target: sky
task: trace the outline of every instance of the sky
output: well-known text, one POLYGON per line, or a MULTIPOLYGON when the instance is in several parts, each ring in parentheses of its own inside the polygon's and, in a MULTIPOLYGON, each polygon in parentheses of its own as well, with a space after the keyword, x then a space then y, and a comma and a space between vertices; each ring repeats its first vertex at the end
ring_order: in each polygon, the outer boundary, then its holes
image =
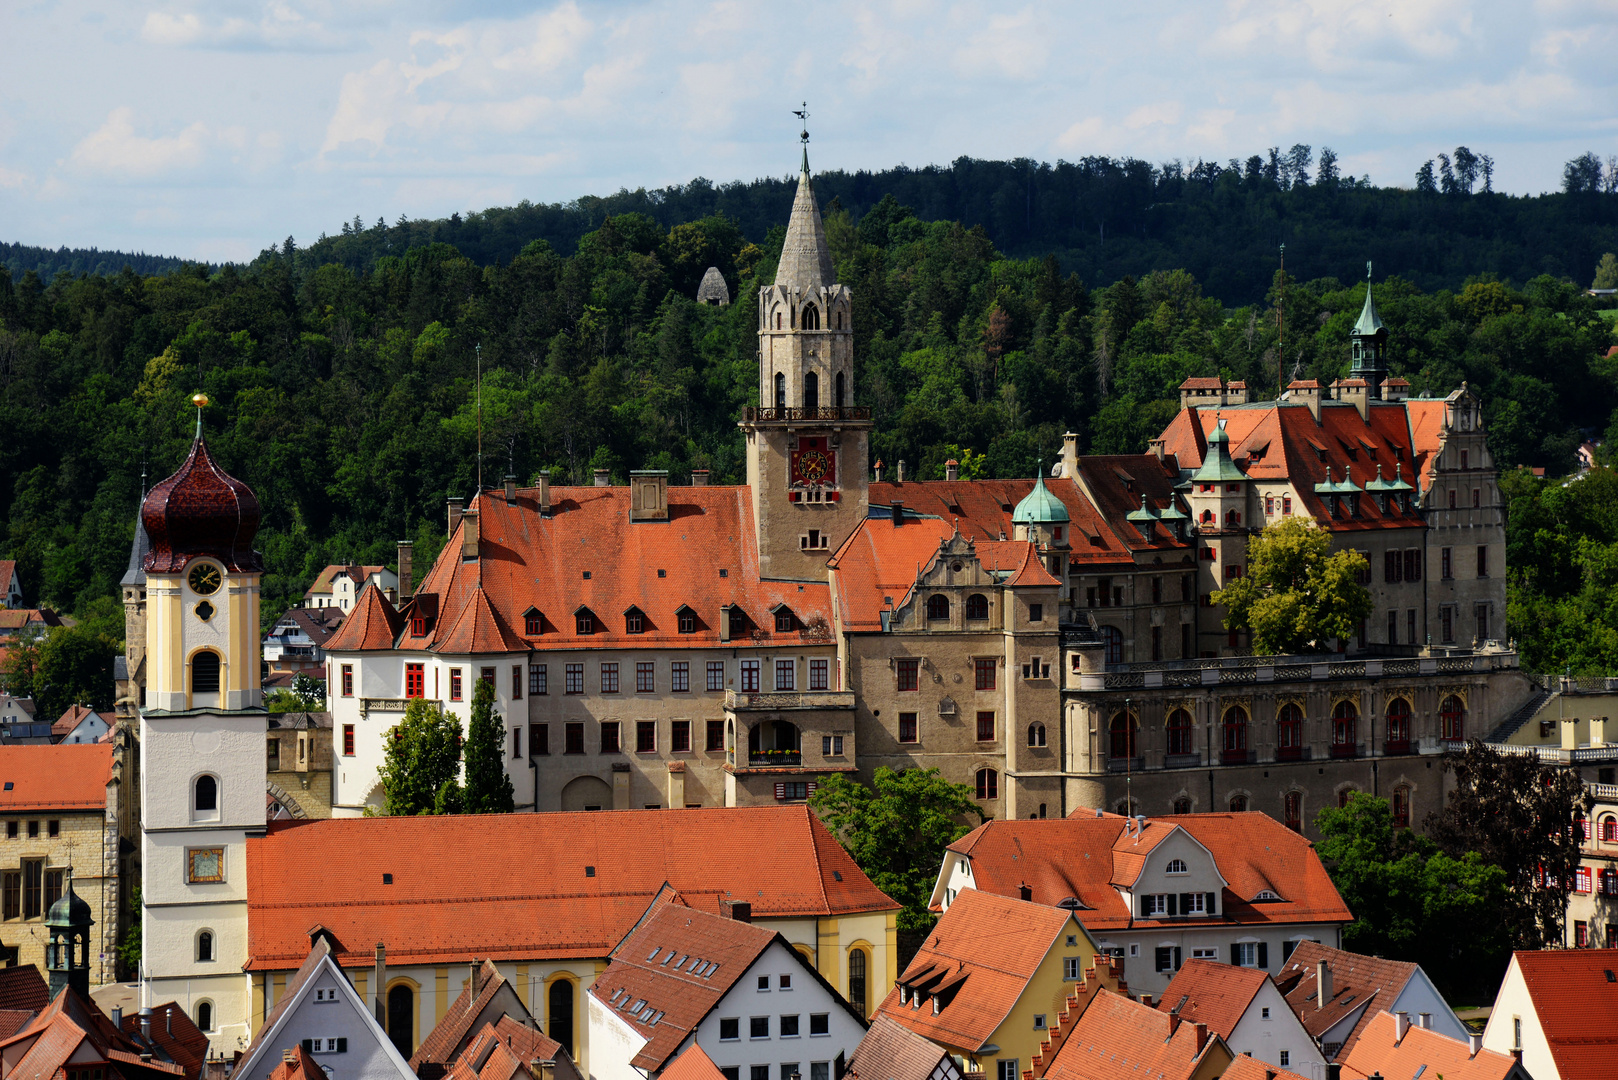
POLYGON ((1074 159, 1087 155, 1132 155, 1155 161, 1237 158, 1299 143, 1336 150, 1343 170, 1385 185, 1410 185, 1421 162, 1461 144, 1494 157, 1496 189, 1525 194, 1557 189, 1563 162, 1585 151, 1618 152, 1618 0, 1224 0, 1025 4, 1004 0, 778 3, 736 0, 395 0, 79 0, 3 0, 0 24, 0 241, 141 251, 215 261, 249 259, 290 235, 304 244, 354 218, 440 217, 523 200, 553 202, 704 177, 720 182, 796 171, 799 102, 808 100, 812 166, 849 169, 946 163, 958 157, 1074 159))

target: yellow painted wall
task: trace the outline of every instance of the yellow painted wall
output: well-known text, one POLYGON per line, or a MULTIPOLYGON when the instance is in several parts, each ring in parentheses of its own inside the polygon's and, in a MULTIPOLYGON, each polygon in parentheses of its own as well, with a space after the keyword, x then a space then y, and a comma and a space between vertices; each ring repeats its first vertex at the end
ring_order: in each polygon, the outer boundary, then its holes
POLYGON ((1046 1038, 1047 1031, 1034 1029, 1034 1016, 1045 1014, 1049 1026, 1057 1024, 1065 1000, 1077 986, 1077 981, 1063 980, 1064 957, 1079 957, 1081 971, 1088 971, 1097 953, 1094 943, 1076 920, 1069 920, 1066 928, 1057 938, 1010 1012, 988 1041, 1002 1049, 995 1059, 984 1059, 980 1062, 986 1075, 999 1076, 998 1069, 991 1061, 1016 1058, 1018 1074, 1030 1067, 1030 1062, 1046 1038), (1076 944, 1066 944, 1070 935, 1076 944))

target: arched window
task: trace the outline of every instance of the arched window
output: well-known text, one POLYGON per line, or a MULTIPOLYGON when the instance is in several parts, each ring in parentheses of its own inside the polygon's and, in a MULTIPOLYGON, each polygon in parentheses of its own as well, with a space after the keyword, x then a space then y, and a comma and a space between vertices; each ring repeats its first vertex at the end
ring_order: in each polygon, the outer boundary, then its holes
POLYGON ((205 650, 194 655, 192 662, 192 693, 218 693, 220 688, 220 675, 221 665, 219 653, 205 650))
POLYGON ((558 979, 551 983, 548 993, 549 1021, 548 1033, 553 1040, 561 1044, 572 1055, 574 1051, 574 984, 566 979, 558 979))
POLYGON ((1288 791, 1284 797, 1284 817, 1286 826, 1293 831, 1302 833, 1302 793, 1297 791, 1288 791))
POLYGON ((946 620, 949 618, 950 603, 947 597, 941 594, 934 594, 928 598, 926 609, 928 621, 946 620))
POLYGON ((1223 719, 1223 747, 1227 762, 1245 763, 1247 759, 1247 737, 1249 716, 1246 709, 1240 706, 1233 706, 1225 711, 1223 719))
POLYGON ((1350 785, 1343 788, 1338 794, 1338 804, 1339 808, 1346 808, 1353 794, 1358 790, 1350 785))
POLYGON ((205 1000, 197 1003, 195 1015, 195 1023, 198 1029, 204 1032, 211 1032, 213 1028, 213 1006, 211 1002, 205 1000))
POLYGON ((1199 521, 1202 524, 1210 524, 1215 520, 1212 510, 1206 509, 1200 514, 1199 521))
POLYGON ((787 407, 786 400, 786 379, 784 373, 777 372, 774 378, 775 392, 775 407, 779 409, 783 409, 787 407))
MULTIPOLYGON (((835 399, 834 404, 839 409, 844 407, 846 402, 846 381, 844 372, 837 372, 835 379, 834 387, 835 399)), ((841 322, 841 313, 838 314, 839 325, 841 322)))
POLYGON ((1410 824, 1410 789, 1405 786, 1397 786, 1392 793, 1392 824, 1398 828, 1408 828, 1410 824))
POLYGON ((1130 715, 1124 712, 1117 712, 1109 724, 1110 744, 1110 757, 1114 759, 1132 758, 1137 756, 1137 731, 1138 725, 1130 715))
POLYGON ((196 938, 196 958, 198 962, 210 962, 215 959, 214 948, 214 934, 209 930, 204 930, 199 932, 196 938))
POLYGON ((1611 815, 1606 815, 1600 821, 1600 839, 1605 842, 1618 842, 1618 819, 1611 815))
POLYGON ((965 618, 969 620, 976 620, 987 619, 989 615, 988 600, 983 594, 972 594, 965 600, 965 618))
POLYGON ((1239 813, 1248 811, 1249 807, 1249 800, 1247 795, 1243 793, 1235 793, 1230 796, 1228 804, 1230 811, 1239 813))
POLYGON ((1241 521, 1241 516, 1239 511, 1232 509, 1226 512, 1225 519, 1225 524, 1227 528, 1236 528, 1240 527, 1241 521))
POLYGON ((1459 696, 1446 696, 1440 707, 1441 731, 1443 740, 1460 741, 1465 738, 1464 731, 1465 708, 1459 696))
POLYGON ((1293 752, 1300 751, 1302 746, 1302 726, 1303 716, 1301 708, 1295 703, 1289 702, 1282 706, 1278 713, 1277 722, 1277 745, 1284 759, 1289 751, 1293 752))
POLYGON ((1386 753, 1395 754, 1407 752, 1409 748, 1411 710, 1409 702, 1400 696, 1389 701, 1386 712, 1386 753))
POLYGON ((817 306, 811 303, 806 305, 802 311, 800 321, 801 330, 818 330, 820 325, 819 315, 817 306))
POLYGON ((194 784, 194 810, 199 813, 216 813, 218 809, 218 783, 216 778, 207 774, 198 777, 194 784))
POLYGON ((1195 752, 1193 741, 1191 713, 1184 709, 1175 709, 1167 718, 1168 755, 1187 755, 1195 752))
POLYGON ((1173 813, 1176 815, 1189 815, 1192 811, 1192 805, 1189 796, 1178 796, 1173 803, 1173 813))
POLYGON ((1105 663, 1110 664, 1123 664, 1123 636, 1121 631, 1116 627, 1104 625, 1099 629, 1105 645, 1105 663))
POLYGON ((387 1032, 390 1040, 402 1056, 408 1057, 414 1053, 414 1029, 415 995, 410 985, 399 983, 387 990, 387 1032))
POLYGON ((994 769, 988 768, 978 769, 975 775, 975 784, 976 798, 982 800, 992 800, 998 798, 998 774, 994 769))
POLYGON ((1332 743, 1334 750, 1351 749, 1357 745, 1357 726, 1358 714, 1356 706, 1352 702, 1344 700, 1338 703, 1333 712, 1332 721, 1332 743))
POLYGON ((811 409, 818 409, 819 405, 818 394, 818 375, 815 371, 805 372, 804 379, 804 392, 803 407, 811 409))
POLYGON ((1047 745, 1046 727, 1042 722, 1035 721, 1028 726, 1028 746, 1034 748, 1041 748, 1047 745))
POLYGON ((849 951, 849 969, 848 1002, 862 1018, 867 1014, 868 1002, 868 957, 864 949, 855 947, 849 951))
POLYGON ((840 309, 836 314, 836 328, 839 330, 843 329, 843 322, 844 314, 840 309))

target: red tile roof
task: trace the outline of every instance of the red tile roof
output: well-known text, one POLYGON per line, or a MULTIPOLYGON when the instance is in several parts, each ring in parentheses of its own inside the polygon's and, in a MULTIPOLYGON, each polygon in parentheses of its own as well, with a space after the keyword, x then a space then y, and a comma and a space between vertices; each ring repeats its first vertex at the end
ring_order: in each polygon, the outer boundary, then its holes
MULTIPOLYGON (((1161 512, 1172 507, 1190 518, 1188 505, 1176 497, 1174 489, 1179 482, 1179 460, 1170 456, 1161 461, 1154 454, 1109 456, 1099 455, 1080 458, 1078 464, 1079 483, 1092 499, 1119 544, 1130 552, 1145 551, 1162 553, 1167 562, 1171 551, 1178 551, 1187 563, 1195 541, 1176 539, 1171 530, 1162 525, 1153 526, 1149 541, 1127 519, 1127 514, 1141 510, 1143 495, 1150 510, 1161 512)), ((1081 547, 1079 535, 1073 541, 1075 548, 1081 547)))
POLYGON ((1513 961, 1521 973, 1560 1076, 1564 1078, 1611 1075, 1618 1057, 1618 986, 1609 980, 1609 972, 1618 972, 1618 949, 1575 949, 1514 952, 1513 961))
POLYGON ((1205 1023, 1211 1031, 1227 1039, 1269 977, 1265 971, 1204 960, 1189 960, 1174 976, 1163 993, 1157 1007, 1165 1013, 1178 1009, 1181 1020, 1205 1023))
POLYGON ((0 1041, 8 1039, 22 1029, 33 1020, 36 1010, 22 1009, 0 1009, 0 1041))
POLYGON ((314 1057, 300 1045, 285 1050, 281 1061, 270 1075, 270 1080, 329 1080, 314 1057))
POLYGON ((1227 1059, 1230 1055, 1223 1042, 1198 1023, 1184 1022, 1124 996, 1102 988, 1076 1022, 1045 1073, 1046 1080, 1118 1080, 1119 1076, 1156 1080, 1188 1080, 1211 1058, 1227 1059))
POLYGON ((1220 1076, 1220 1080, 1309 1080, 1300 1074, 1263 1061, 1244 1053, 1236 1056, 1232 1062, 1220 1076))
POLYGON ((378 940, 399 963, 444 963, 476 957, 500 960, 604 957, 634 924, 664 882, 672 883, 694 907, 717 912, 725 899, 750 901, 756 918, 810 917, 897 909, 897 905, 876 888, 806 806, 330 820, 272 825, 266 837, 248 841, 249 970, 286 970, 301 962, 308 951, 307 929, 316 922, 328 927, 349 950, 335 957, 343 966, 369 966, 378 940), (535 878, 532 866, 547 866, 547 874, 535 878), (463 887, 466 881, 480 882, 475 893, 463 887))
POLYGON ((872 1021, 869 1030, 847 1063, 847 1074, 859 1080, 929 1080, 947 1053, 941 1047, 880 1012, 872 1021))
MULTIPOLYGON (((1390 1079, 1419 1076, 1445 1080, 1507 1080, 1518 1067, 1516 1060, 1507 1054, 1481 1049, 1474 1056, 1469 1043, 1411 1024, 1402 1039, 1397 1038, 1397 1018, 1389 1012, 1379 1012, 1372 1018, 1350 1051, 1338 1056, 1345 1080, 1365 1080, 1374 1073, 1390 1079)), ((1587 1067, 1570 1069, 1558 1060, 1559 1072, 1566 1078, 1612 1075, 1614 1065, 1610 1048, 1618 1039, 1611 1036, 1606 1052, 1584 1058, 1587 1067)))
POLYGON ((372 577, 382 574, 387 568, 381 565, 356 565, 330 564, 322 570, 304 595, 309 596, 316 594, 328 594, 332 592, 335 579, 340 575, 346 574, 355 584, 360 584, 372 577))
POLYGON ((56 627, 62 625, 60 618, 52 611, 45 609, 12 608, 14 609, 0 609, 0 633, 12 633, 30 626, 45 627, 56 627))
POLYGON ((531 647, 492 606, 486 593, 480 586, 474 586, 454 623, 434 641, 434 648, 437 652, 453 654, 481 654, 527 652, 531 647))
POLYGON ((116 1062, 115 1072, 130 1080, 150 1080, 161 1077, 184 1077, 185 1071, 179 1064, 161 1060, 142 1061, 140 1044, 124 1036, 100 1010, 68 989, 58 994, 47 1007, 16 1033, 0 1041, 10 1057, 21 1049, 20 1057, 7 1073, 8 1080, 60 1080, 62 1067, 84 1046, 82 1059, 116 1062))
MULTIPOLYGON (((449 1080, 535 1080, 542 1071, 533 1066, 535 1062, 553 1061, 556 1080, 580 1080, 578 1072, 567 1052, 560 1044, 529 1024, 509 1015, 501 1015, 497 1021, 485 1024, 473 1034, 447 1074, 449 1080)), ((427 1070, 419 1075, 430 1075, 427 1070)))
MULTIPOLYGON (((1011 897, 1025 881, 1032 889, 1034 902, 1051 905, 1075 896, 1085 907, 1076 914, 1090 931, 1171 924, 1132 916, 1113 884, 1116 875, 1130 872, 1129 842, 1123 836, 1126 817, 1081 809, 1066 819, 989 821, 949 846, 971 857, 976 888, 1011 897), (1083 853, 1119 848, 1124 861, 1083 857, 1083 853)), ((1208 924, 1242 924, 1345 923, 1353 921, 1309 841, 1266 815, 1255 813, 1209 813, 1149 819, 1146 836, 1151 838, 1154 827, 1178 826, 1209 851, 1227 883, 1222 902, 1223 917, 1208 924), (1265 888, 1279 894, 1281 901, 1252 902, 1265 888)))
POLYGON ((658 907, 614 950, 612 962, 595 980, 589 991, 599 1003, 647 1040, 629 1063, 649 1074, 658 1071, 750 967, 780 936, 773 930, 687 907, 682 903, 666 903, 658 907))
POLYGON ((1018 567, 1005 582, 1006 586, 1014 588, 1060 588, 1063 584, 1046 569, 1039 555, 1035 544, 1024 541, 1021 545, 1021 558, 1018 567))
POLYGON ((106 788, 112 777, 114 748, 105 742, 49 745, 0 745, 0 813, 49 809, 72 810, 100 810, 106 807, 106 788))
POLYGON ((0 560, 0 597, 4 597, 10 592, 15 574, 16 565, 15 560, 0 560))
MULTIPOLYGON (((167 1057, 182 1068, 188 1080, 197 1080, 206 1061, 209 1039, 195 1024, 180 1004, 172 1001, 153 1007, 149 1040, 167 1057)), ((122 1029, 125 1035, 133 1039, 140 1037, 140 1017, 136 1011, 122 1016, 122 1029)))
POLYGON ((1276 980, 1289 1005, 1311 1035, 1318 1040, 1332 1027, 1357 1013, 1359 1018, 1343 1041, 1339 1056, 1350 1050, 1377 1014, 1390 1008, 1419 968, 1415 963, 1394 961, 1336 949, 1311 941, 1301 941, 1289 956, 1276 980), (1328 964, 1332 996, 1323 1010, 1319 1005, 1317 980, 1318 964, 1323 960, 1328 964))
POLYGON ((325 647, 328 652, 343 652, 391 650, 405 620, 377 587, 368 584, 357 596, 353 612, 327 641, 325 647))
POLYGON ((37 1012, 45 1008, 51 1000, 45 980, 36 965, 28 964, 0 970, 0 1010, 27 1010, 37 1012))
POLYGON ((481 1013, 493 1000, 501 988, 509 984, 492 961, 485 960, 478 966, 476 986, 463 988, 438 1023, 422 1042, 409 1061, 412 1071, 420 1073, 423 1063, 448 1064, 458 1057, 481 1013))
MULTIPOLYGON (((660 1080, 724 1080, 724 1075, 698 1044, 693 1043, 688 1048, 667 1065, 659 1075, 660 1080)), ((895 1077, 894 1080, 908 1080, 908 1078, 895 1077)))
POLYGON ((62 737, 72 732, 75 727, 86 718, 98 714, 88 706, 75 704, 69 707, 52 725, 52 736, 62 737))
POLYGON ((984 1046, 1018 1001, 1034 974, 1063 934, 1074 931, 1078 925, 1066 910, 970 889, 960 893, 929 934, 876 1012, 939 1044, 973 1055, 984 1046), (899 999, 903 987, 914 987, 945 1002, 936 1015, 931 1008, 913 1008, 899 999))

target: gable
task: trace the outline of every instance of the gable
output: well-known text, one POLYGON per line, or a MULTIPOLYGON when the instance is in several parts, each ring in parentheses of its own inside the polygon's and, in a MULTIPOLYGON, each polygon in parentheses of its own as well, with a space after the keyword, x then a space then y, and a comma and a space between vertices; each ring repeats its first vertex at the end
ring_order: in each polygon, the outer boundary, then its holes
POLYGON ((333 1073, 374 1077, 391 1075, 399 1080, 415 1080, 414 1073, 373 1017, 356 990, 327 953, 322 953, 313 969, 294 989, 289 985, 290 1000, 277 1004, 270 1023, 260 1030, 233 1075, 241 1080, 268 1080, 282 1063, 282 1052, 312 1039, 343 1040, 340 1051, 315 1050, 316 1060, 333 1066, 333 1073))
POLYGON ((1145 856, 1132 891, 1138 894, 1151 893, 1217 892, 1228 886, 1210 851, 1184 829, 1174 829, 1172 833, 1150 850, 1145 856))

